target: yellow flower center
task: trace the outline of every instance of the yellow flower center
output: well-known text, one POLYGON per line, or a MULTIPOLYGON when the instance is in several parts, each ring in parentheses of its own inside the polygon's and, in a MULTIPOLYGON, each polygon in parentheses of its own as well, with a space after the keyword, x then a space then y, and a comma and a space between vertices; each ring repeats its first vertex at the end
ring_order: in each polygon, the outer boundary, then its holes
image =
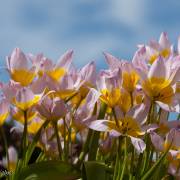
POLYGON ((123 88, 127 90, 128 92, 132 92, 135 88, 136 84, 137 85, 139 78, 138 74, 134 71, 133 71, 129 73, 127 72, 123 72, 122 79, 123 77, 123 85, 122 83, 123 88))
POLYGON ((168 58, 170 54, 170 49, 163 49, 163 50, 157 53, 151 55, 149 59, 149 63, 151 64, 155 63, 154 62, 158 57, 160 55, 165 58, 168 58))
POLYGON ((169 104, 171 103, 171 101, 173 94, 173 90, 171 86, 170 85, 170 81, 163 78, 159 78, 153 77, 147 80, 142 83, 142 86, 147 95, 152 98, 152 100, 156 101, 160 101, 164 103, 169 104))
POLYGON ((54 80, 57 81, 63 76, 65 76, 63 75, 67 72, 66 71, 64 68, 56 68, 52 70, 46 72, 48 75, 49 76, 54 80))
POLYGON ((130 95, 127 91, 123 91, 122 93, 121 91, 121 95, 119 99, 119 103, 118 104, 121 109, 124 113, 127 113, 131 107, 131 99, 130 95))
POLYGON ((28 109, 34 105, 37 104, 40 98, 39 96, 34 96, 34 98, 32 100, 24 102, 19 102, 15 99, 14 98, 13 102, 15 105, 15 106, 24 111, 28 109))
POLYGON ((142 132, 140 127, 138 123, 137 124, 136 120, 131 117, 125 117, 125 118, 118 120, 119 124, 119 128, 114 121, 109 121, 108 126, 111 131, 113 129, 119 132, 124 135, 127 135, 135 137, 139 136, 144 134, 144 132, 142 132))
POLYGON ((35 76, 35 73, 33 72, 28 71, 23 69, 19 70, 14 69, 11 73, 11 77, 14 81, 19 82, 22 86, 26 86, 30 84, 33 80, 35 76))
POLYGON ((149 63, 152 64, 153 64, 156 59, 158 58, 158 54, 154 54, 150 56, 149 63))
POLYGON ((163 49, 160 53, 161 56, 165 58, 169 57, 170 53, 170 50, 168 49, 163 49))
POLYGON ((101 90, 101 94, 102 94, 100 97, 101 100, 109 106, 112 107, 116 106, 118 104, 121 94, 120 89, 116 88, 115 88, 110 91, 106 89, 101 90))

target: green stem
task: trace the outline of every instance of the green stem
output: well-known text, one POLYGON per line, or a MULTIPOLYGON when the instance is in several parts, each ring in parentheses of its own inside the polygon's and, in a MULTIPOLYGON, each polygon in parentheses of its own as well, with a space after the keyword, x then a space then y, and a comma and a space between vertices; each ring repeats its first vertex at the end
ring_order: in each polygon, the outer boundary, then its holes
POLYGON ((76 96, 78 93, 77 92, 75 93, 71 96, 65 100, 65 103, 69 102, 72 98, 76 96))
POLYGON ((153 174, 157 171, 159 166, 162 164, 170 149, 172 145, 172 140, 171 143, 167 149, 160 157, 153 165, 149 170, 148 168, 148 171, 144 174, 143 175, 141 179, 142 180, 147 180, 151 177, 152 177, 153 174))
POLYGON ((120 158, 121 154, 121 149, 123 138, 123 136, 120 136, 118 139, 118 151, 116 157, 115 168, 113 178, 113 180, 115 180, 120 176, 121 168, 121 162, 120 164, 121 160, 120 158))
POLYGON ((93 131, 94 130, 89 129, 87 137, 85 142, 83 146, 82 152, 81 152, 77 163, 77 167, 80 167, 85 157, 89 150, 89 144, 93 131))
POLYGON ((143 155, 145 154, 140 153, 140 155, 139 155, 137 164, 136 169, 136 173, 135 177, 136 179, 140 179, 141 167, 143 159, 143 155))
POLYGON ((133 95, 131 91, 130 93, 131 105, 132 108, 133 106, 133 95))
POLYGON ((120 163, 119 165, 120 158, 119 157, 119 152, 117 152, 115 166, 114 171, 113 180, 116 180, 116 178, 118 174, 119 167, 120 163))
POLYGON ((64 157, 65 161, 68 161, 68 155, 67 148, 66 135, 66 125, 65 118, 63 118, 64 126, 64 133, 63 131, 64 135, 64 157))
POLYGON ((131 158, 130 172, 131 174, 130 175, 130 179, 134 178, 133 177, 134 171, 134 164, 135 150, 133 146, 132 149, 133 147, 131 158))
MULTIPOLYGON (((150 155, 150 150, 151 144, 150 144, 151 142, 149 134, 145 134, 145 137, 146 149, 143 154, 143 158, 141 172, 140 174, 142 175, 146 169, 147 165, 148 166, 150 155)), ((148 125, 152 123, 153 123, 154 119, 154 103, 152 100, 148 115, 147 121, 148 125)))
POLYGON ((177 118, 177 120, 180 120, 180 112, 177 118))
POLYGON ((24 112, 23 110, 24 116, 24 128, 22 140, 22 149, 21 150, 22 154, 23 166, 25 165, 26 159, 27 144, 27 138, 28 134, 27 127, 27 120, 28 122, 27 115, 27 110, 25 110, 24 112))
POLYGON ((6 137, 4 130, 2 126, 0 126, 0 130, 1 132, 2 138, 4 145, 6 155, 7 161, 7 167, 9 171, 9 162, 10 164, 9 159, 8 146, 7 140, 6 137))
POLYGON ((116 123, 116 125, 119 129, 120 126, 117 118, 116 113, 114 108, 112 108, 113 115, 116 123))
POLYGON ((57 122, 55 122, 53 123, 56 137, 57 141, 58 149, 59 155, 59 159, 62 160, 62 149, 60 139, 58 130, 58 126, 57 122))
POLYGON ((96 159, 97 152, 98 148, 98 143, 100 134, 101 133, 97 131, 93 131, 92 134, 90 141, 89 148, 90 149, 88 159, 90 161, 92 161, 96 159))
POLYGON ((45 156, 44 152, 42 151, 39 155, 37 159, 36 158, 36 163, 41 162, 45 156))
POLYGON ((160 108, 158 113, 157 124, 161 123, 160 122, 160 119, 162 111, 162 108, 160 108))
POLYGON ((125 147, 124 152, 124 158, 122 168, 121 177, 120 175, 120 180, 124 180, 123 179, 125 173, 127 162, 127 137, 125 137, 124 140, 125 147))
MULTIPOLYGON (((101 132, 95 131, 93 130, 92 136, 89 144, 90 149, 89 147, 90 152, 89 150, 88 160, 89 160, 91 161, 96 159, 96 156, 98 148, 98 144, 100 133, 101 132)), ((105 115, 107 106, 106 104, 102 103, 101 106, 99 114, 98 119, 103 119, 105 115)))

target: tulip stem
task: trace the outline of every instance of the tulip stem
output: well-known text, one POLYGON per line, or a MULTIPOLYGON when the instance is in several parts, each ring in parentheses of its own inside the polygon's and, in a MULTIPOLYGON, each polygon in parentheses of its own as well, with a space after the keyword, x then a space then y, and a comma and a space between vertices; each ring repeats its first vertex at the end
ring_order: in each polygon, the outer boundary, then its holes
POLYGON ((180 120, 180 112, 177 118, 177 120, 180 120))
POLYGON ((116 113, 114 108, 112 108, 113 115, 116 123, 116 125, 119 129, 120 126, 117 118, 116 113))
POLYGON ((2 126, 0 126, 1 136, 2 134, 2 139, 4 143, 4 146, 6 154, 7 160, 7 165, 9 171, 9 162, 10 164, 9 159, 8 146, 7 140, 6 137, 4 130, 2 126))
POLYGON ((24 127, 22 139, 21 154, 22 152, 21 156, 22 154, 23 164, 24 166, 26 161, 26 159, 25 161, 26 155, 26 150, 27 146, 26 148, 27 142, 27 132, 28 134, 27 129, 27 110, 23 111, 24 113, 24 127))
POLYGON ((59 135, 58 130, 58 126, 57 122, 54 122, 53 126, 54 124, 54 128, 57 141, 58 149, 59 155, 59 159, 62 160, 62 149, 59 135))
POLYGON ((131 158, 130 172, 130 174, 131 180, 133 178, 134 170, 134 164, 135 154, 135 150, 133 146, 132 149, 133 147, 131 158))
POLYGON ((119 173, 118 175, 119 178, 117 179, 123 180, 126 168, 127 164, 127 137, 124 137, 124 147, 125 145, 124 152, 124 158, 122 168, 121 175, 119 173), (120 178, 119 176, 120 175, 120 178))
POLYGON ((133 107, 133 92, 130 92, 130 97, 131 103, 131 107, 133 107))
POLYGON ((121 153, 121 149, 123 138, 123 136, 120 136, 118 139, 118 146, 117 151, 118 151, 116 155, 116 158, 114 170, 113 180, 119 179, 118 178, 118 176, 121 171, 120 172, 121 168, 121 163, 120 165, 121 159, 120 160, 121 153))
MULTIPOLYGON (((89 149, 88 160, 91 161, 96 160, 96 157, 98 149, 98 145, 100 134, 100 132, 96 131, 93 130, 91 138, 89 143, 90 151, 89 149)), ((107 106, 105 105, 107 104, 102 103, 101 106, 100 111, 98 117, 98 119, 103 119, 105 115, 107 106)))
POLYGON ((88 134, 86 138, 86 140, 83 146, 82 152, 80 153, 78 161, 76 164, 77 164, 77 167, 80 167, 85 157, 89 150, 89 142, 91 138, 93 131, 94 130, 89 129, 88 134))
POLYGON ((68 161, 68 154, 67 147, 66 134, 66 125, 65 118, 63 118, 63 123, 64 127, 63 125, 64 130, 63 135, 64 133, 64 157, 65 161, 68 161))
POLYGON ((118 174, 119 166, 120 165, 119 162, 120 161, 119 156, 119 152, 117 152, 116 158, 114 171, 113 180, 116 180, 117 174, 118 174))

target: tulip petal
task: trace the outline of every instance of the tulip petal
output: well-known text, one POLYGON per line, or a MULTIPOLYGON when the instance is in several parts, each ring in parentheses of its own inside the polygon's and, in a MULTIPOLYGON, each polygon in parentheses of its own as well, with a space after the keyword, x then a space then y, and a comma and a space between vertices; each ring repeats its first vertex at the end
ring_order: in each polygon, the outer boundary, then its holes
POLYGON ((167 70, 164 60, 160 57, 155 61, 154 62, 153 64, 152 64, 148 73, 148 78, 154 78, 152 77, 160 78, 164 78, 162 79, 166 78, 167 70))
POLYGON ((159 151, 163 151, 164 147, 164 142, 163 138, 154 132, 151 132, 150 134, 151 140, 155 148, 159 151))
POLYGON ((130 136, 131 141, 133 145, 137 151, 139 153, 143 153, 146 148, 146 145, 142 139, 141 141, 141 139, 130 136))

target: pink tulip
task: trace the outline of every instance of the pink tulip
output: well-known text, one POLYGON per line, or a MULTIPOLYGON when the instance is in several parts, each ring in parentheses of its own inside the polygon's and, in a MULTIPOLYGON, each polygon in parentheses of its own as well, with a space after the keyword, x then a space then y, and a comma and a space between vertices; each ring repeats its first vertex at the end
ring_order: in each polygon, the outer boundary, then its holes
POLYGON ((33 93, 29 88, 25 87, 21 88, 21 89, 17 91, 14 101, 14 105, 20 109, 24 111, 28 110, 30 108, 36 104, 37 104, 41 97, 41 95, 37 95, 33 94, 33 93))
POLYGON ((163 109, 171 111, 175 111, 174 104, 175 104, 174 100, 175 94, 174 87, 173 89, 174 82, 179 76, 178 77, 179 71, 179 67, 177 67, 172 73, 173 64, 175 63, 169 63, 169 60, 165 62, 165 60, 159 57, 150 67, 150 68, 147 74, 140 69, 138 68, 137 70, 139 74, 141 82, 142 87, 147 96, 150 97, 151 100, 154 101, 160 105, 163 109))
POLYGON ((121 70, 119 69, 114 69, 113 71, 109 70, 106 71, 106 70, 100 72, 98 77, 97 78, 97 87, 99 91, 101 94, 100 99, 110 107, 113 107, 117 105, 119 101, 121 93, 120 91, 121 85, 121 70))
POLYGON ((87 128, 88 124, 92 121, 96 119, 96 114, 93 115, 94 107, 99 98, 100 94, 99 92, 92 88, 91 88, 84 101, 86 101, 81 105, 79 106, 75 114, 74 123, 76 127, 80 130, 84 130, 82 129, 87 128))
POLYGON ((43 97, 42 98, 38 104, 37 104, 36 108, 42 117, 46 118, 47 120, 51 120, 56 121, 62 118, 66 115, 68 111, 67 106, 64 102, 64 101, 57 97, 52 98, 47 95, 43 97))
POLYGON ((33 80, 36 74, 36 72, 35 74, 36 68, 33 66, 29 67, 28 64, 28 60, 26 56, 19 48, 15 48, 11 55, 12 56, 7 57, 7 68, 10 74, 11 78, 15 81, 19 83, 23 86, 26 86, 30 84, 33 80))
POLYGON ((145 123, 146 115, 147 117, 148 108, 147 108, 143 105, 139 106, 135 106, 137 107, 133 108, 124 116, 121 110, 116 108, 116 113, 118 124, 111 120, 106 120, 104 119, 100 120, 96 120, 89 123, 88 127, 97 131, 105 132, 109 132, 111 135, 116 137, 119 136, 127 136, 131 138, 131 141, 134 146, 139 153, 142 153, 145 149, 146 146, 143 140, 138 137, 139 136, 141 136, 146 133, 142 131, 141 126, 145 123))

